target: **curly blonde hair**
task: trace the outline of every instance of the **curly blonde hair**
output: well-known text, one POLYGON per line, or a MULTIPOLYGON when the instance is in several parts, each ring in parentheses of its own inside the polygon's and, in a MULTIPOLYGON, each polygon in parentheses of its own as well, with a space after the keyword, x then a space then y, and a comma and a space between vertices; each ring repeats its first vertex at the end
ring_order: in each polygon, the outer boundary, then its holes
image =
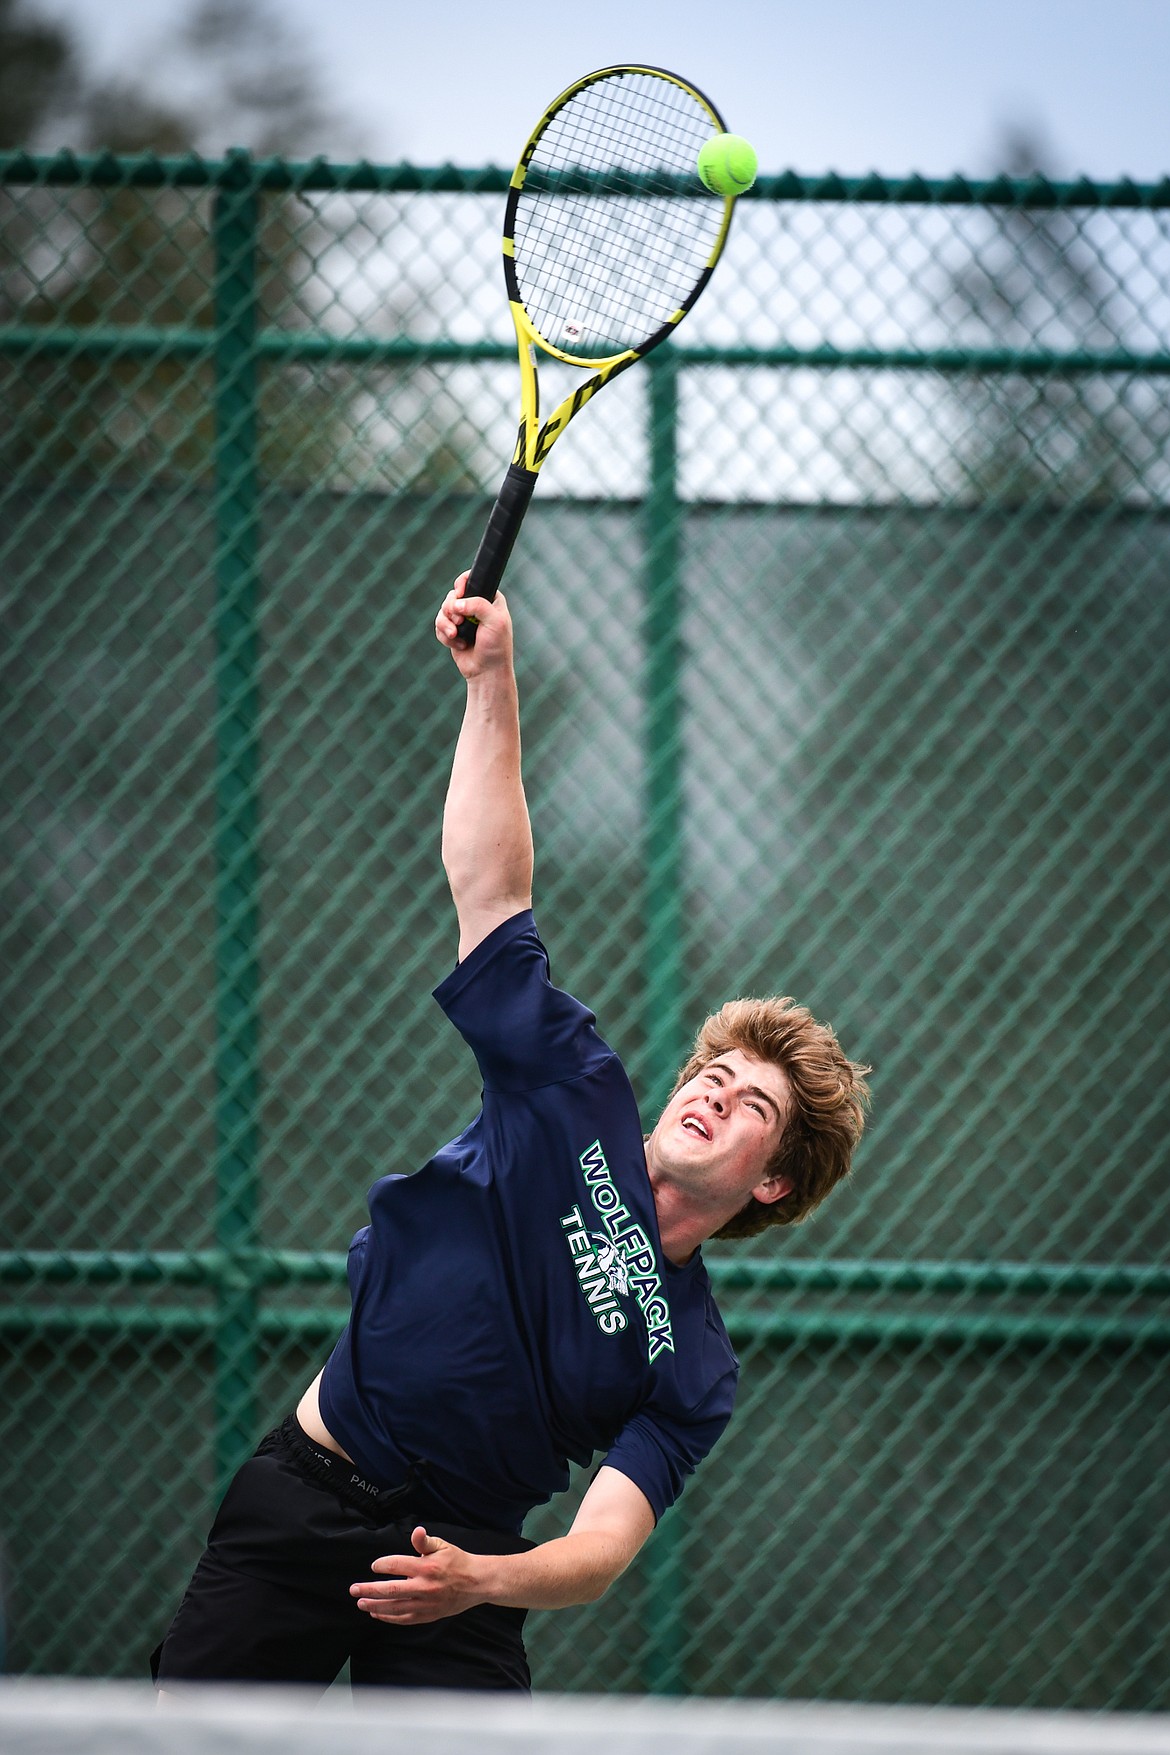
POLYGON ((869 1092, 864 1076, 872 1069, 847 1059, 831 1027, 818 1023, 807 1009, 787 997, 731 1000, 706 1020, 698 1033, 691 1056, 679 1072, 672 1095, 710 1063, 735 1048, 784 1070, 792 1095, 780 1142, 761 1179, 782 1175, 793 1183, 792 1191, 771 1205, 753 1198, 714 1235, 723 1240, 754 1236, 770 1226, 802 1222, 850 1172, 852 1153, 862 1133, 869 1092))

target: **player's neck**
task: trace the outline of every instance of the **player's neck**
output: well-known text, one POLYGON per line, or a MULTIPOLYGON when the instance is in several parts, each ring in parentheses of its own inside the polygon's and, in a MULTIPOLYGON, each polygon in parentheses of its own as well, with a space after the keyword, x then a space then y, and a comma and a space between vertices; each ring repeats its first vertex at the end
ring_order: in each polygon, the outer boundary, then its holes
POLYGON ((709 1232, 703 1221, 695 1212, 685 1193, 666 1180, 659 1178, 651 1171, 650 1176, 663 1252, 668 1261, 677 1266, 685 1265, 705 1240, 709 1232))

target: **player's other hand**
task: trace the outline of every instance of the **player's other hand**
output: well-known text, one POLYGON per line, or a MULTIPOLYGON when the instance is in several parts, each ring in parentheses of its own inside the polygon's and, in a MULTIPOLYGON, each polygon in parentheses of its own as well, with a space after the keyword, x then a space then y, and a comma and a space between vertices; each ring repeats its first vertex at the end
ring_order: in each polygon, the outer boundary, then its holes
POLYGON ((458 577, 443 602, 435 621, 436 638, 450 651, 462 675, 469 679, 492 669, 512 666, 512 626, 505 598, 500 593, 492 600, 465 597, 468 575, 466 571, 458 577), (475 644, 467 645, 460 640, 460 631, 468 616, 474 616, 477 622, 475 644))
POLYGON ((381 1621, 393 1624, 423 1624, 461 1612, 485 1600, 478 1576, 477 1557, 437 1537, 430 1536, 423 1526, 414 1528, 411 1538, 414 1555, 381 1557, 372 1563, 373 1572, 392 1575, 352 1586, 350 1592, 358 1609, 381 1621))

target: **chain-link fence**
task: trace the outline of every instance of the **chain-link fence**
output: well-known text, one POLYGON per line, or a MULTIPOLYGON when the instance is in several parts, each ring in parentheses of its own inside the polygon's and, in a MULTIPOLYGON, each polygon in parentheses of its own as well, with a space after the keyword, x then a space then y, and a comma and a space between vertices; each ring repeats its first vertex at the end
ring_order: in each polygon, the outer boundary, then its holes
MULTIPOLYGON (((678 341, 597 399, 548 462, 512 565, 542 926, 558 977, 595 1007, 650 1113, 703 1012, 733 992, 794 992, 875 1067, 875 1116, 854 1180, 805 1231, 708 1255, 744 1371, 734 1426, 624 1581, 595 1608, 531 1618, 537 1686, 1145 1709, 1170 1706, 1170 1200, 1166 1172, 1170 882, 1170 188, 812 182, 782 177, 740 202, 725 260, 678 341)), ((1 1511, 13 1669, 139 1675, 196 1555, 223 1477, 315 1372, 344 1315, 343 1252, 376 1175, 417 1165, 474 1112, 475 1069, 427 996, 454 954, 437 834, 461 687, 429 631, 437 597, 472 552, 515 434, 515 367, 497 254, 504 174, 9 155, 0 162, 0 580, 3 588, 4 1110, 1 1511)), ((560 1505, 530 1520, 537 1537, 566 1524, 560 1505)))

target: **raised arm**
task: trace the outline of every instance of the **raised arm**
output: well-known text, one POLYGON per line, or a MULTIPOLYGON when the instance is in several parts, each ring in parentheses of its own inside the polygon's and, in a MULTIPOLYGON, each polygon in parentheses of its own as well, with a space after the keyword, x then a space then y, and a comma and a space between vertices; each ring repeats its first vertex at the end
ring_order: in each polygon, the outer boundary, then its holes
POLYGON ((531 906, 533 863, 532 834, 522 780, 518 697, 513 662, 512 625, 503 595, 491 601, 463 598, 468 574, 462 574, 435 617, 436 637, 448 648, 467 685, 466 703, 444 810, 442 856, 458 918, 460 961, 496 926, 531 906), (474 614, 478 623, 475 645, 463 646, 457 638, 466 614, 474 614))

